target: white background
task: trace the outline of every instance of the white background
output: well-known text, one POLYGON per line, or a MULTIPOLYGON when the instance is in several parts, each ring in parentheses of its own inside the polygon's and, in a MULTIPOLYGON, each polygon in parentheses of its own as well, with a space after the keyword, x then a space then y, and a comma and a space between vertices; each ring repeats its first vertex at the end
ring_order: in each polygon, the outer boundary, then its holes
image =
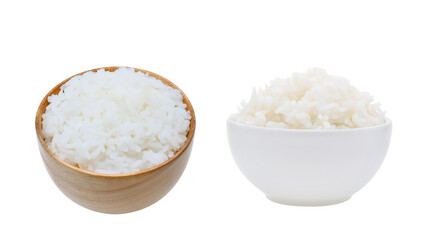
POLYGON ((87 1, 2 1, 0 6, 1 114, 1 156, 0 239, 227 239, 391 239, 427 239, 428 191, 427 157, 428 49, 428 8, 425 1, 327 1, 151 1, 87 1), (35 111, 44 95, 59 82, 76 73, 95 68, 115 65, 141 68, 160 74, 177 84, 191 100, 197 115, 196 136, 190 161, 181 179, 169 194, 152 206, 130 214, 112 215, 97 213, 78 206, 63 195, 52 182, 44 168, 37 146, 34 125, 35 111), (262 86, 276 77, 286 77, 297 71, 303 71, 310 67, 324 67, 330 74, 344 76, 360 89, 372 93, 393 121, 393 133, 390 149, 383 165, 371 182, 347 202, 329 207, 291 207, 270 202, 244 178, 234 163, 228 148, 225 123, 227 117, 236 110, 241 101, 249 98, 253 86, 262 86))

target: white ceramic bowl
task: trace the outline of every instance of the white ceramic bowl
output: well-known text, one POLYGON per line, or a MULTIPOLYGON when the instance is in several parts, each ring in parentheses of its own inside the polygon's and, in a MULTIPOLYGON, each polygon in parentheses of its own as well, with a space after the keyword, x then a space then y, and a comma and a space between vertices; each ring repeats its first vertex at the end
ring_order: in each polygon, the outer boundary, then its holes
POLYGON ((392 124, 388 118, 385 124, 372 127, 352 129, 334 130, 307 130, 281 129, 247 126, 234 122, 229 118, 227 122, 227 129, 230 148, 234 159, 239 168, 249 181, 266 194, 267 198, 275 202, 289 205, 312 206, 318 206, 336 204, 347 200, 356 192, 369 182, 381 165, 387 152, 391 136, 392 124))

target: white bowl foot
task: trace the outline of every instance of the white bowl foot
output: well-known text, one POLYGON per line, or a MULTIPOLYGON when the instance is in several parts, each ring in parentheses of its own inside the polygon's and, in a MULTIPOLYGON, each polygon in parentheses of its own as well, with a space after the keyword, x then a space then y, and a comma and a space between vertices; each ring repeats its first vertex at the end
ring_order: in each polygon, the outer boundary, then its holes
POLYGON ((350 196, 341 198, 327 199, 308 199, 304 200, 300 199, 295 199, 279 197, 270 196, 266 195, 267 198, 272 201, 276 203, 294 206, 325 206, 337 204, 344 202, 350 199, 352 197, 350 196))

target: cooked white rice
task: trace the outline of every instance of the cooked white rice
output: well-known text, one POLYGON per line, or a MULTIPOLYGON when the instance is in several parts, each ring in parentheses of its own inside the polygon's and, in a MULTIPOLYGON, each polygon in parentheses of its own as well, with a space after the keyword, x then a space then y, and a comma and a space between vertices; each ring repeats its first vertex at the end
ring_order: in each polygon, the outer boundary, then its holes
POLYGON ((96 172, 114 174, 136 172, 160 164, 173 156, 185 143, 191 117, 190 113, 187 109, 179 90, 171 88, 155 78, 137 71, 132 68, 121 68, 113 72, 99 70, 95 72, 88 72, 82 75, 74 77, 62 86, 58 95, 52 95, 48 97, 49 104, 43 117, 43 127, 42 131, 46 143, 50 150, 61 159, 80 168, 96 172))
POLYGON ((369 94, 365 92, 361 92, 350 84, 347 80, 341 77, 328 75, 323 69, 310 69, 304 73, 294 73, 291 78, 283 79, 275 79, 263 89, 255 90, 254 88, 250 101, 242 103, 242 106, 236 114, 232 115, 232 120, 245 125, 275 128, 298 129, 342 129, 368 127, 381 124, 385 122, 385 113, 380 109, 380 105, 376 103, 372 103, 373 97, 369 94))

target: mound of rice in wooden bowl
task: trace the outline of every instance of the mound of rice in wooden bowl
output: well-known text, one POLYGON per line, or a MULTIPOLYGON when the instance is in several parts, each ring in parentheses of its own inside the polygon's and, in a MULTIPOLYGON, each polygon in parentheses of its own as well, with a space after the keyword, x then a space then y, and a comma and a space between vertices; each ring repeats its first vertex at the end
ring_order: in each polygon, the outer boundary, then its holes
POLYGON ((190 157, 195 129, 195 113, 189 100, 183 92, 174 84, 160 75, 144 70, 125 67, 105 67, 82 72, 67 79, 56 86, 44 97, 37 111, 35 124, 39 148, 46 168, 53 181, 64 194, 79 205, 92 210, 105 213, 123 213, 132 212, 146 207, 158 201, 168 193, 180 178, 190 157))

